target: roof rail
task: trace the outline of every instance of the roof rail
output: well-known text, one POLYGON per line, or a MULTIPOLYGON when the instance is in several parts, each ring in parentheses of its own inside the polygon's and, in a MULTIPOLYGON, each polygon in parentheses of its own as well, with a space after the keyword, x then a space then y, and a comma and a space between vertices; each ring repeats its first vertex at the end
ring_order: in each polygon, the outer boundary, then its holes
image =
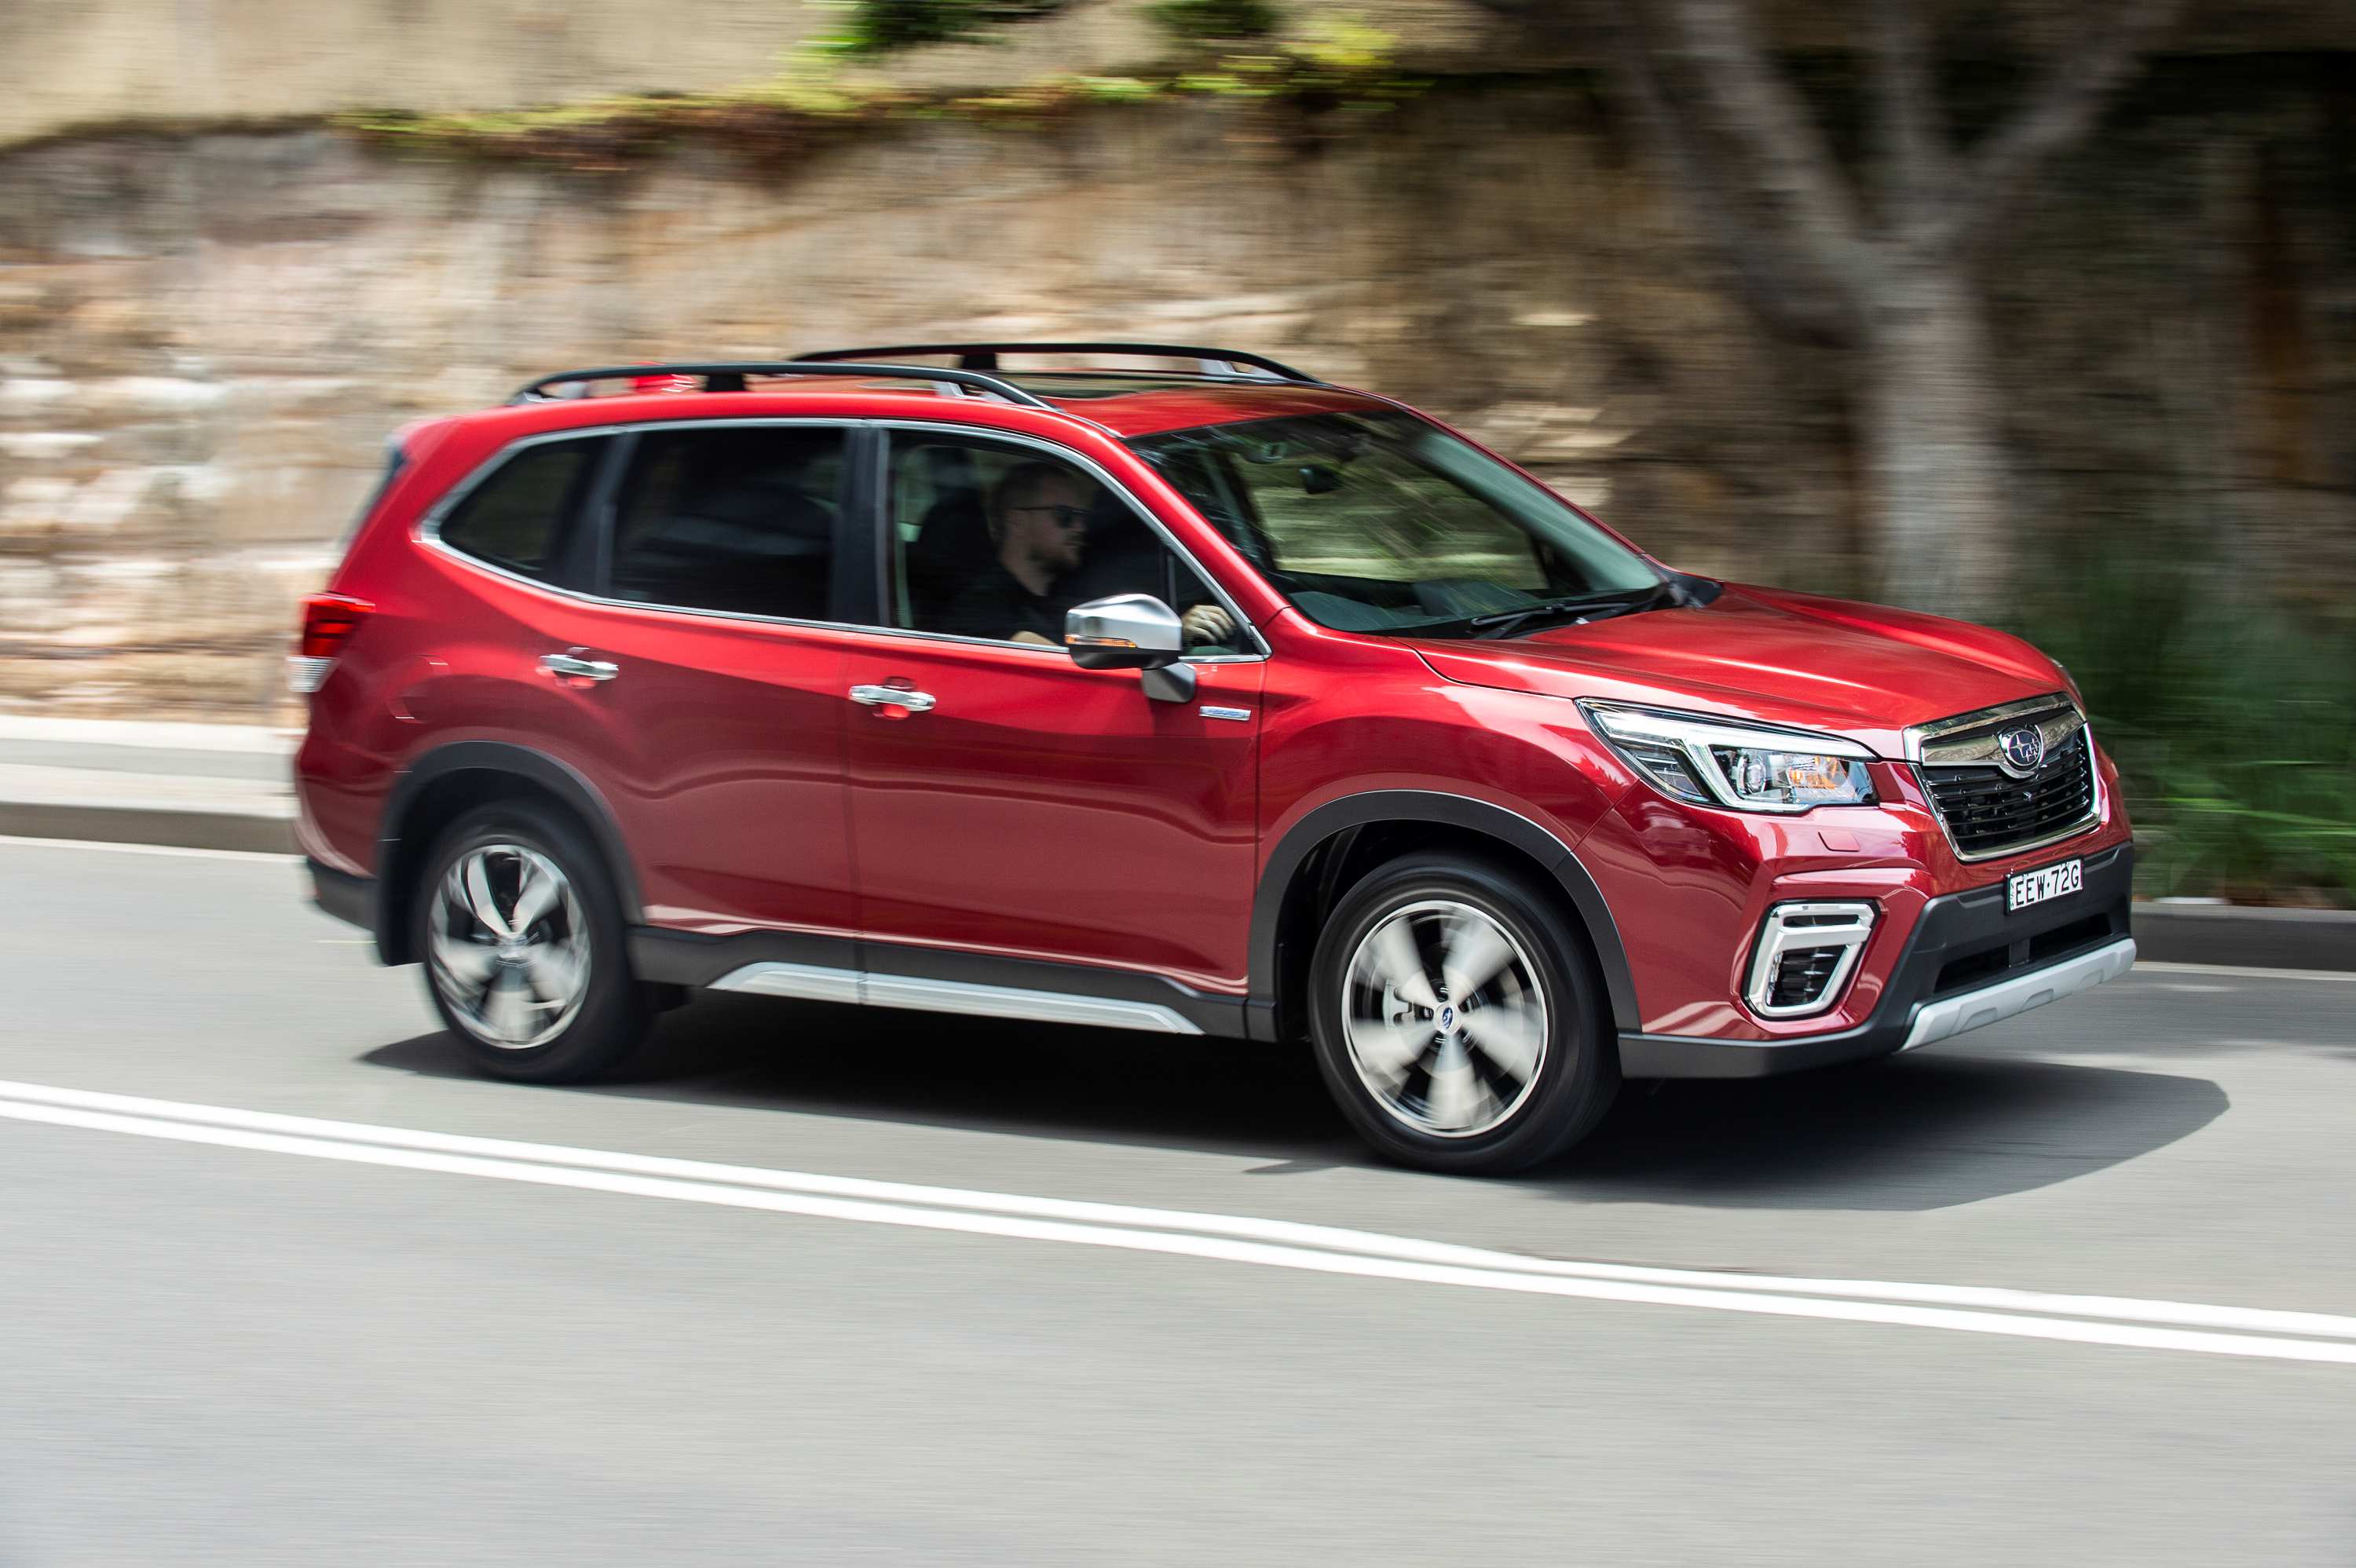
POLYGON ((572 370, 541 377, 521 387, 509 402, 520 403, 542 400, 548 388, 564 384, 668 376, 702 377, 706 392, 744 391, 747 376, 836 376, 857 379, 889 379, 927 381, 994 395, 1010 402, 1032 408, 1049 409, 1054 405, 999 378, 965 368, 950 369, 899 365, 830 361, 825 363, 800 361, 741 361, 644 364, 572 370))
POLYGON ((1143 357, 1195 359, 1203 366, 1202 374, 1225 379, 1262 379, 1234 377, 1222 367, 1248 366, 1280 379, 1307 385, 1325 385, 1322 381, 1285 364, 1254 353, 1207 347, 1126 342, 1004 342, 921 345, 820 351, 796 357, 798 362, 825 362, 912 356, 957 354, 961 370, 995 373, 1001 354, 1090 354, 1143 357))

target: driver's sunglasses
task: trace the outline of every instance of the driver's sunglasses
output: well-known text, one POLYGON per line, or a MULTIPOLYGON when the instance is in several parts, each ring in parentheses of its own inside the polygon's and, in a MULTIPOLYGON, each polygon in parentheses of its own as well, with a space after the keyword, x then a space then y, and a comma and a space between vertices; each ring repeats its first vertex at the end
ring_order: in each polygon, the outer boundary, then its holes
POLYGON ((1051 512, 1057 526, 1067 530, 1085 528, 1088 516, 1088 508, 1067 505, 1057 504, 1020 507, 1011 509, 1023 512, 1051 512))

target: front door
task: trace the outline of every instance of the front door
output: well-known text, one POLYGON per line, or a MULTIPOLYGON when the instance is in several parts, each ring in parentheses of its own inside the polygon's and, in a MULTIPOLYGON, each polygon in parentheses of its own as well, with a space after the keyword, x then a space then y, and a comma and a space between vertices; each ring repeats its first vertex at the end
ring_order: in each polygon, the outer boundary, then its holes
POLYGON ((1261 669, 1253 635, 1232 614, 1194 616, 1196 690, 1184 703, 1154 700, 1138 671, 1084 671, 1062 650, 1020 637, 1024 627, 1058 624, 1065 603, 1119 592, 1151 592, 1183 613, 1222 601, 1096 471, 1027 445, 896 431, 884 513, 894 588, 884 626, 849 637, 844 657, 849 687, 906 690, 907 704, 866 692, 846 720, 851 837, 871 968, 894 969, 893 945, 1126 968, 1231 995, 1243 991, 1256 849, 1256 761, 1261 669))

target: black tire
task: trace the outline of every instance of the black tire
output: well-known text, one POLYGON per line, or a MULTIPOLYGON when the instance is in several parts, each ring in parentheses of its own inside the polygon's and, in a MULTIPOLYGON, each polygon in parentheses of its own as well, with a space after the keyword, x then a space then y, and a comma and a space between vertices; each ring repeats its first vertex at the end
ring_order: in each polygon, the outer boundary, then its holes
MULTIPOLYGON (((446 1028, 466 1049, 475 1065, 487 1075, 517 1082, 560 1083, 590 1080, 614 1068, 645 1040, 658 1010, 656 987, 638 982, 629 965, 625 925, 612 875, 593 842, 570 816, 546 805, 526 799, 489 803, 466 813, 434 843, 412 901, 412 943, 425 972, 426 990, 446 1028), (548 1033, 525 1044, 499 1043, 447 993, 466 990, 466 979, 436 955, 437 921, 444 942, 498 953, 499 945, 478 923, 472 938, 452 932, 465 923, 464 912, 445 906, 441 891, 454 867, 480 850, 492 867, 527 864, 508 848, 542 857, 560 873, 565 891, 558 907, 533 923, 536 933, 562 931, 567 958, 574 952, 575 923, 586 984, 560 993, 578 998, 570 1008, 532 998, 530 1008, 557 1010, 533 1018, 548 1033)), ((525 981, 521 964, 499 958, 491 984, 525 981)), ((539 952, 519 942, 509 945, 517 953, 539 952)))
POLYGON ((1315 1055, 1329 1089, 1354 1127, 1382 1154, 1403 1164, 1446 1173, 1495 1175, 1522 1170, 1560 1155, 1591 1129, 1616 1098, 1620 1082, 1616 1040, 1590 947, 1546 890, 1515 869, 1471 857, 1421 852, 1387 862, 1348 890, 1327 923, 1312 959, 1309 1014, 1315 1055), (1431 933, 1484 933, 1464 911, 1477 912, 1510 939, 1511 956, 1486 986, 1472 985, 1461 1014, 1449 1000, 1431 933), (1385 944, 1361 949, 1379 930, 1390 940, 1404 928, 1421 964, 1435 1008, 1419 1008, 1383 985, 1385 944), (1427 1019, 1433 1040, 1392 1083, 1389 1066, 1408 1050, 1427 1019), (1440 1109, 1443 1076, 1459 1088, 1446 1115, 1440 1109), (1516 1081, 1512 1067, 1534 1055, 1535 1068, 1516 1081), (1363 1057, 1353 1038, 1376 1046, 1363 1057))

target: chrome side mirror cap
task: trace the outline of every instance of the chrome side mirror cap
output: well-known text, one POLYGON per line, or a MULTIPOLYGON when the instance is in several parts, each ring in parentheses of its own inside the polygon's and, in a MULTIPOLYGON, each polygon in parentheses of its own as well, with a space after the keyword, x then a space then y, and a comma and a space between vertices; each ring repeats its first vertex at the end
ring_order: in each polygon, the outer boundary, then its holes
POLYGON ((1127 593, 1090 601, 1067 610, 1064 639, 1072 659, 1082 667, 1093 669, 1132 668, 1150 671, 1176 664, 1184 653, 1184 632, 1179 616, 1166 604, 1148 593, 1127 593))
POLYGON ((1185 634, 1180 618, 1167 604, 1149 594, 1130 593, 1098 599, 1071 608, 1066 613, 1065 641, 1072 659, 1081 667, 1094 669, 1134 668, 1142 672, 1142 690, 1156 701, 1182 703, 1192 699, 1196 685, 1194 668, 1183 663, 1185 634))

